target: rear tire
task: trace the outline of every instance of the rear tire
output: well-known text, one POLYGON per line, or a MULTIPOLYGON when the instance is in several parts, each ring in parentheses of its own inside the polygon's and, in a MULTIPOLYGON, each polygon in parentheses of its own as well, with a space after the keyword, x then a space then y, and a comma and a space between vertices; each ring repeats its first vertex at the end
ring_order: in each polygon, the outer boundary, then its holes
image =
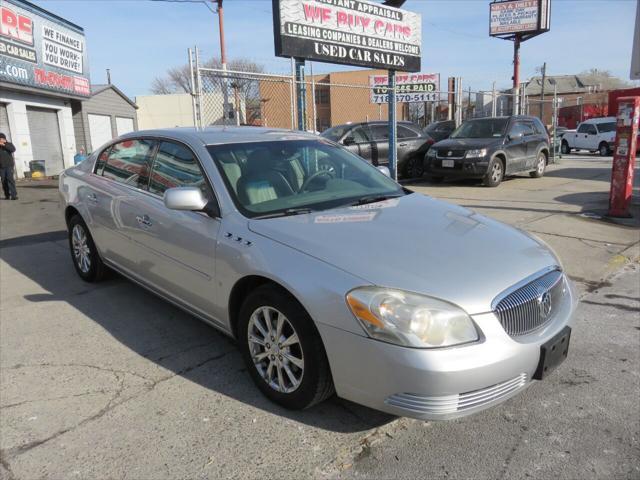
POLYGON ((413 156, 408 158, 403 169, 403 176, 408 179, 417 178, 422 178, 425 172, 424 161, 423 157, 419 156, 413 156))
POLYGON ((326 399, 334 393, 334 388, 327 357, 320 337, 311 318, 301 305, 283 290, 272 285, 265 285, 258 288, 248 295, 240 310, 238 329, 238 340, 246 366, 254 382, 264 395, 274 402, 286 408, 298 410, 308 408, 326 399), (280 323, 280 333, 276 332, 280 323))
POLYGON ((483 184, 488 187, 497 187, 502 181, 504 177, 504 164, 500 158, 494 157, 491 161, 489 165, 487 173, 483 180, 483 184))
POLYGON ((571 153, 571 149, 569 146, 567 141, 565 140, 563 140, 561 144, 561 153, 566 155, 567 154, 571 153))
POLYGON ((530 172, 530 176, 534 178, 540 178, 544 176, 545 171, 547 164, 547 157, 543 152, 539 152, 536 162, 536 170, 530 172))
POLYGON ((107 268, 100 257, 94 242, 87 226, 83 220, 79 215, 73 215, 69 221, 68 226, 68 234, 70 250, 74 266, 79 276, 86 282, 99 282, 104 278, 107 272, 107 268))
POLYGON ((610 150, 609 146, 607 142, 601 142, 599 146, 598 152, 602 157, 610 155, 610 150))

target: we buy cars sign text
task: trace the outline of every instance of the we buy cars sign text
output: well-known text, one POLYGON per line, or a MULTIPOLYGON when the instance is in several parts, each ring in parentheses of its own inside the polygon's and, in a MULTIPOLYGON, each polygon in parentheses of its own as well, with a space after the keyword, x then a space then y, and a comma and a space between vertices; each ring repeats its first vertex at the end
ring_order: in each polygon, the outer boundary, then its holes
MULTIPOLYGON (((396 74, 396 101, 402 103, 411 103, 433 101, 437 101, 439 97, 440 74, 418 73, 396 74)), ((370 102, 378 104, 388 103, 388 76, 384 75, 373 75, 368 77, 371 89, 370 102)))
POLYGON ((275 45, 276 55, 280 56, 307 59, 324 62, 415 72, 420 70, 421 50, 421 18, 419 14, 360 0, 273 0, 275 45))

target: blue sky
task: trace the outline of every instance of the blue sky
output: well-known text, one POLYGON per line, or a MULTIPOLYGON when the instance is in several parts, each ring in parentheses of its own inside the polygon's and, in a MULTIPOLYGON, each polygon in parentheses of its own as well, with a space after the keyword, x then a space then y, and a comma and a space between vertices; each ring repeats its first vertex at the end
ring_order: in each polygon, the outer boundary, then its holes
MULTIPOLYGON (((153 78, 170 68, 187 62, 187 48, 196 44, 205 57, 219 55, 217 16, 200 3, 179 3, 142 0, 31 0, 39 5, 84 27, 87 37, 92 83, 104 83, 106 79, 105 68, 111 68, 113 82, 132 97, 148 93, 153 78)), ((551 31, 524 43, 521 49, 521 79, 537 74, 535 69, 546 61, 548 74, 564 74, 577 73, 593 67, 607 70, 628 81, 637 0, 552 0, 551 31)), ((441 77, 462 76, 465 89, 471 86, 472 90, 490 89, 493 81, 500 87, 509 87, 512 73, 512 42, 488 37, 488 0, 407 0, 403 8, 421 13, 423 22, 423 45, 422 72, 441 72, 441 77)), ((271 0, 225 0, 225 27, 228 58, 245 57, 262 64, 267 72, 282 73, 290 70, 289 60, 274 57, 271 0)), ((314 62, 314 73, 351 68, 314 62)))

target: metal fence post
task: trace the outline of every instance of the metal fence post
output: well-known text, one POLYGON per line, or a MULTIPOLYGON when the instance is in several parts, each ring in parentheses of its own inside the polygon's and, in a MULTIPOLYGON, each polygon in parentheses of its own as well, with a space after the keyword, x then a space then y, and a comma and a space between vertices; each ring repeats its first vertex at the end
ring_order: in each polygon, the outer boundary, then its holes
POLYGON ((197 128, 197 114, 196 110, 197 106, 196 101, 196 92, 194 71, 193 52, 190 47, 188 50, 189 61, 190 79, 190 83, 189 85, 192 102, 192 106, 193 126, 197 128))
POLYGON ((296 118, 295 113, 296 115, 295 100, 295 81, 296 77, 295 70, 295 60, 291 57, 291 67, 290 90, 290 94, 291 106, 290 104, 291 112, 291 129, 294 130, 296 123, 296 118))
POLYGON ((315 79, 313 75, 313 64, 311 61, 309 67, 310 68, 311 82, 311 96, 312 114, 313 126, 312 128, 313 132, 319 131, 317 123, 316 100, 315 101, 316 96, 315 89, 315 79))
POLYGON ((389 93, 388 106, 389 110, 388 115, 389 127, 389 168, 392 180, 397 180, 397 148, 396 135, 397 131, 396 104, 396 72, 393 70, 388 70, 388 85, 389 93))
POLYGON ((295 59, 295 71, 297 87, 297 125, 299 131, 306 131, 306 94, 305 71, 305 59, 295 59))
POLYGON ((196 78, 197 100, 197 127, 202 128, 203 107, 202 106, 202 84, 200 68, 199 50, 198 47, 195 47, 195 58, 196 78))

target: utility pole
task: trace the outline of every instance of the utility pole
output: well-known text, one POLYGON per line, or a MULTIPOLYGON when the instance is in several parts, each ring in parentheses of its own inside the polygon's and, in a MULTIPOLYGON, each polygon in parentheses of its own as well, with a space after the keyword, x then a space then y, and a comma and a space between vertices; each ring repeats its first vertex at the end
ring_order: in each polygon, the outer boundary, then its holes
MULTIPOLYGON (((223 110, 224 124, 226 124, 230 112, 228 112, 229 108, 228 87, 226 75, 227 68, 227 64, 224 29, 224 23, 223 0, 217 0, 217 11, 219 23, 219 29, 221 65, 222 67, 224 80, 223 81, 223 110)), ((239 125, 239 118, 238 112, 234 112, 235 121, 236 125, 239 125)))
POLYGON ((515 34, 514 43, 514 58, 513 63, 514 67, 513 80, 513 114, 517 116, 520 112, 520 81, 519 77, 520 57, 520 43, 521 41, 520 34, 515 34))
POLYGON ((542 68, 541 67, 542 79, 541 91, 540 104, 540 119, 544 124, 544 98, 545 92, 546 70, 546 62, 544 62, 542 68))

